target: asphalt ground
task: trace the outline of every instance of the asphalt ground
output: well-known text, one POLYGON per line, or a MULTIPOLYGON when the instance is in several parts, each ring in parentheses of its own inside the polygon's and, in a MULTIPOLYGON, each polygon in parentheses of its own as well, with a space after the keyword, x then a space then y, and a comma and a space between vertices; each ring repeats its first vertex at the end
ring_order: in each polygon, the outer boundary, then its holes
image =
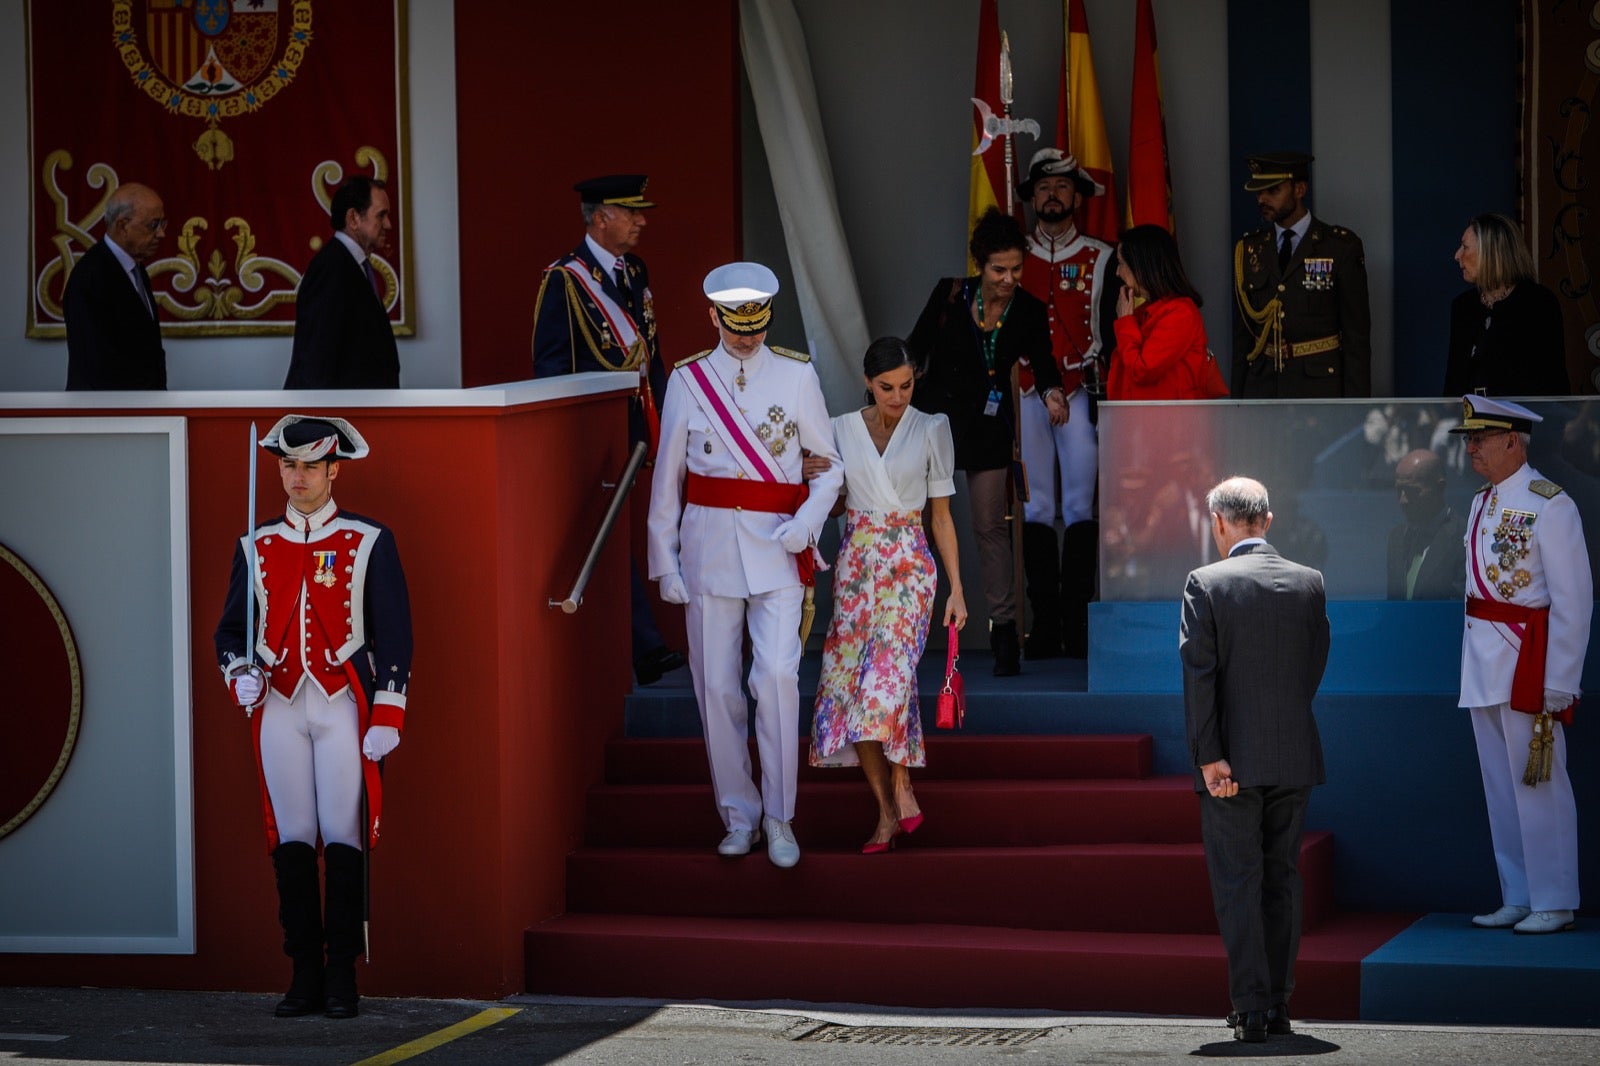
POLYGON ((127 1066, 163 1063, 274 1066, 278 1064, 460 1064, 466 1066, 555 1063, 690 1066, 697 1064, 803 1064, 845 1062, 897 1066, 1017 1062, 1100 1064, 1187 1062, 1197 1057, 1269 1058, 1281 1063, 1585 1064, 1600 1062, 1600 1030, 1297 1022, 1295 1034, 1254 1046, 1236 1042, 1220 1019, 1001 1012, 893 1011, 867 1007, 792 1003, 709 1004, 516 996, 500 1002, 363 998, 360 1017, 342 1022, 321 1018, 275 1019, 276 995, 87 989, 0 988, 0 1063, 127 1066))

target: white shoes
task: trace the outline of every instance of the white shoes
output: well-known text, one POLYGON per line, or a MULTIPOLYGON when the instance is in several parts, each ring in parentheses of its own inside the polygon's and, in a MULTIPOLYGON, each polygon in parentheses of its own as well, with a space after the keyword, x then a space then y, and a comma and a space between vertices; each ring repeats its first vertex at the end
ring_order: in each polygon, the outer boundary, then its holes
POLYGON ((1472 924, 1481 928, 1510 928, 1530 916, 1530 907, 1510 904, 1502 906, 1493 913, 1476 916, 1472 918, 1472 924))
POLYGON ((1570 910, 1558 910, 1554 911, 1534 911, 1513 926, 1514 932, 1521 934, 1541 934, 1559 932, 1573 929, 1575 925, 1574 912, 1570 910))
POLYGON ((793 867, 799 862, 800 850, 793 834, 790 822, 768 817, 763 819, 763 824, 768 840, 768 857, 773 864, 781 868, 793 867))
POLYGON ((761 836, 760 830, 740 829, 735 829, 728 832, 717 848, 718 854, 724 856, 740 856, 747 855, 751 850, 753 845, 760 842, 761 836))

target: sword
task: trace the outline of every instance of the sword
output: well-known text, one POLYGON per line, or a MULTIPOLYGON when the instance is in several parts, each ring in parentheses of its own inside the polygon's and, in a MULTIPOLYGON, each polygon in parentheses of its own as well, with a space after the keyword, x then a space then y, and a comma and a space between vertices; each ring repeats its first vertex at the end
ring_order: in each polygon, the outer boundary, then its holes
MULTIPOLYGON (((257 642, 255 619, 256 615, 256 594, 255 585, 258 568, 257 550, 253 536, 255 513, 258 459, 257 450, 257 426, 253 421, 249 427, 250 440, 249 445, 248 492, 246 532, 248 575, 248 581, 246 593, 246 666, 241 673, 251 673, 262 678, 264 696, 264 673, 254 663, 255 646, 257 642)), ((248 719, 252 717, 254 706, 244 708, 248 719)))

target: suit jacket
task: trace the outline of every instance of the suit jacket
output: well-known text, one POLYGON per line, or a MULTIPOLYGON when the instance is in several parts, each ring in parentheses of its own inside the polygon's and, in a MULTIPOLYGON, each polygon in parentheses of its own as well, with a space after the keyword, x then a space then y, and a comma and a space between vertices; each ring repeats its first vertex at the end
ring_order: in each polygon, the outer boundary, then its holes
POLYGON ((331 237, 313 258, 301 280, 296 297, 297 312, 292 355, 284 389, 398 389, 400 368, 396 341, 388 315, 361 266, 341 240, 331 237))
POLYGON ((1206 791, 1199 767, 1226 758, 1234 780, 1242 787, 1273 786, 1309 787, 1325 781, 1323 755, 1312 706, 1327 660, 1330 641, 1322 573, 1285 559, 1268 544, 1256 544, 1189 574, 1183 596, 1180 647, 1183 666, 1186 729, 1197 792, 1206 791))
MULTIPOLYGON (((546 267, 536 300, 533 345, 534 377, 539 378, 582 372, 613 370, 630 358, 608 327, 604 316, 588 291, 562 268, 569 264, 598 278, 603 292, 628 312, 648 351, 647 375, 656 405, 663 403, 668 377, 661 356, 648 270, 642 257, 624 254, 629 283, 626 293, 615 285, 611 264, 599 264, 585 239, 569 255, 546 267)), ((630 441, 645 440, 645 421, 639 403, 630 405, 630 441)))
POLYGON ((1271 224, 1246 235, 1236 247, 1234 349, 1231 394, 1234 398, 1318 398, 1371 396, 1371 322, 1363 244, 1354 232, 1313 218, 1284 272, 1278 270, 1275 229, 1271 224), (1280 372, 1273 357, 1272 343, 1252 362, 1247 360, 1265 327, 1246 320, 1240 309, 1241 302, 1260 313, 1275 296, 1280 300, 1283 340, 1290 344, 1308 342, 1338 335, 1339 346, 1319 353, 1284 359, 1280 372))
POLYGON ((77 260, 67 281, 63 303, 67 335, 68 363, 67 390, 164 390, 168 384, 159 321, 153 317, 110 248, 102 240, 77 260))
POLYGON ((1413 553, 1408 542, 1409 524, 1403 523, 1390 530, 1387 552, 1387 595, 1390 600, 1414 600, 1463 599, 1465 586, 1464 551, 1465 519, 1447 506, 1424 528, 1412 536, 1424 538, 1425 552, 1410 596, 1406 596, 1406 580, 1413 553))

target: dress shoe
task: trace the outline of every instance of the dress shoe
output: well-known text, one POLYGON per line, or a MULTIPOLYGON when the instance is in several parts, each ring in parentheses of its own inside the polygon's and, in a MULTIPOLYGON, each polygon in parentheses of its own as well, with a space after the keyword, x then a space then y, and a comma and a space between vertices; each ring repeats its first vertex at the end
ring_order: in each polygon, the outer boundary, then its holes
POLYGON ((998 677, 1017 676, 1020 672, 1020 648, 1015 621, 996 623, 991 621, 990 642, 992 652, 994 656, 993 675, 998 677))
POLYGON ((1558 910, 1554 911, 1534 911, 1513 926, 1515 934, 1544 934, 1570 930, 1575 927, 1574 912, 1570 910, 1558 910))
POLYGON ((1267 1011, 1253 1010, 1252 1011, 1240 1012, 1230 1016, 1234 1023, 1234 1039, 1246 1042, 1265 1042, 1267 1034, 1267 1011))
POLYGON ((652 684, 660 679, 665 673, 681 668, 688 662, 683 653, 662 645, 646 653, 635 660, 633 666, 637 683, 642 686, 652 684))
POLYGON ((729 831, 717 847, 719 855, 732 857, 747 855, 750 851, 753 845, 759 843, 761 838, 760 830, 734 829, 729 831))
POLYGON ((883 854, 893 850, 895 846, 895 839, 892 835, 889 840, 878 842, 870 841, 863 845, 860 852, 865 855, 883 854))
POLYGON ((919 811, 918 813, 908 817, 899 819, 899 824, 900 830, 908 835, 915 832, 923 823, 925 819, 923 813, 919 811))
POLYGON ((1491 913, 1472 917, 1472 924, 1481 928, 1505 928, 1514 926, 1531 914, 1530 908, 1526 906, 1508 904, 1491 913))
POLYGON ((773 864, 781 868, 793 867, 799 862, 800 850, 793 834, 790 822, 768 817, 762 821, 768 842, 768 857, 773 864))
POLYGON ((348 998, 329 994, 323 1016, 333 1019, 345 1019, 357 1017, 359 1013, 359 996, 352 995, 348 998))
POLYGON ((1280 1003, 1267 1010, 1267 1032, 1271 1035, 1291 1035, 1293 1031, 1289 1014, 1286 1004, 1280 1003))
POLYGON ((280 1018, 304 1016, 310 1014, 323 1012, 324 1005, 320 992, 313 997, 296 993, 293 988, 275 1007, 275 1016, 280 1018))

